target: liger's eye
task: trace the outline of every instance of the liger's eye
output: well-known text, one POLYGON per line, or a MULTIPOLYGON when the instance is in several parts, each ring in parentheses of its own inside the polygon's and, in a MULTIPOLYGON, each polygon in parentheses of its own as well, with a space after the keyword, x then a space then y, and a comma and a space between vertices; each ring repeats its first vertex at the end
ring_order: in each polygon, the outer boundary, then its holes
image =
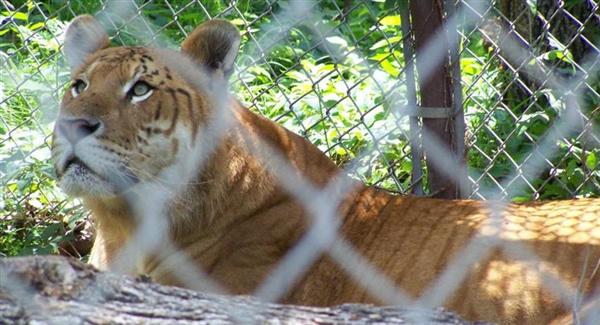
POLYGON ((76 97, 87 88, 87 83, 80 79, 77 79, 72 85, 71 90, 73 97, 76 97))
POLYGON ((139 81, 133 86, 132 91, 132 95, 137 96, 142 96, 152 89, 150 87, 147 83, 146 83, 142 81, 139 81))
POLYGON ((151 86, 147 83, 143 81, 138 81, 130 88, 129 93, 133 102, 138 102, 143 100, 147 98, 152 94, 153 88, 152 86, 151 86))

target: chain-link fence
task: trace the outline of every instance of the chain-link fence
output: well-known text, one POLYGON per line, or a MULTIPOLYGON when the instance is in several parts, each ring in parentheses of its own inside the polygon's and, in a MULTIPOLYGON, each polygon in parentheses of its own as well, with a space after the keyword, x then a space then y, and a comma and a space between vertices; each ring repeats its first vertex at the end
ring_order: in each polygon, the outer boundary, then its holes
MULTIPOLYGON (((425 47, 414 46, 416 32, 406 20, 416 12, 403 1, 255 1, 207 2, 184 0, 158 1, 49 1, 2 1, 0 21, 0 157, 1 196, 0 247, 2 255, 12 255, 64 251, 72 253, 88 251, 87 233, 78 203, 67 199, 57 188, 50 159, 50 136, 58 106, 70 77, 60 50, 66 25, 75 15, 94 13, 111 35, 113 44, 146 45, 175 48, 200 23, 211 18, 223 18, 235 24, 242 33, 242 44, 230 90, 251 109, 309 139, 352 176, 368 184, 399 193, 432 194, 429 164, 436 157, 424 157, 423 141, 427 133, 427 119, 443 120, 443 129, 453 129, 464 120, 466 172, 462 184, 464 196, 481 199, 502 198, 518 201, 595 196, 600 195, 600 83, 598 79, 600 30, 599 3, 592 1, 481 1, 435 2, 445 29, 436 33, 425 47), (424 78, 445 58, 450 64, 444 68, 455 82, 450 95, 456 102, 449 108, 423 107, 425 85, 416 78, 424 78), (455 53, 444 51, 442 39, 453 40, 454 31, 458 31, 455 53), (457 119, 457 109, 464 115, 457 119)), ((338 246, 335 253, 351 261, 351 249, 338 246)), ((275 281, 262 287, 275 298, 279 290, 275 281)), ((452 154, 442 142, 435 150, 441 157, 452 154)))

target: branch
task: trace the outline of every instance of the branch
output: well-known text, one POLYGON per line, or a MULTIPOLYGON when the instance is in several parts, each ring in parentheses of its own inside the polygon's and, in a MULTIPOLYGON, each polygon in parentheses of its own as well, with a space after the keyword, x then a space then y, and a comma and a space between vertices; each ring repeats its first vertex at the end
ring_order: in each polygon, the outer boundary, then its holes
MULTIPOLYGON (((213 295, 179 288, 158 285, 141 278, 136 278, 97 271, 92 267, 75 260, 57 256, 36 256, 0 259, 0 324, 22 324, 36 322, 47 324, 116 323, 120 324, 211 323, 284 323, 319 324, 344 323, 365 324, 370 323, 405 324, 409 310, 395 307, 375 307, 366 305, 350 304, 327 308, 307 307, 264 303, 252 297, 213 295)), ((432 324, 467 324, 452 313, 439 309, 427 312, 432 324)))

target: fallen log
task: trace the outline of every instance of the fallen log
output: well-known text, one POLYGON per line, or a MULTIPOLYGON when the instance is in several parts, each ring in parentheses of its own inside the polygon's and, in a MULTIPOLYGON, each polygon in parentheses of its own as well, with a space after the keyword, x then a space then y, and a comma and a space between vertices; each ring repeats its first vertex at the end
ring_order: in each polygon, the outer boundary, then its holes
MULTIPOLYGON (((0 259, 0 324, 178 324, 201 324, 264 323, 333 324, 410 324, 411 310, 395 307, 376 307, 367 305, 349 304, 328 308, 282 305, 262 302, 255 298, 243 296, 224 296, 159 285, 142 278, 136 278, 99 271, 74 259, 56 256, 34 256, 0 259)), ((453 313, 440 309, 426 311, 429 324, 472 324, 462 320, 453 313)))

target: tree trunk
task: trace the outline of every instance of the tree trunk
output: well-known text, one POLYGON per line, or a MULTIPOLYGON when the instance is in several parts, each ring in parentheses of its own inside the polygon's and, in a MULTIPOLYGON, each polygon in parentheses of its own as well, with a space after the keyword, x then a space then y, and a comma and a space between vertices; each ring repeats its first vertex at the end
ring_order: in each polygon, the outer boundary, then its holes
MULTIPOLYGON (((498 20, 513 39, 536 56, 557 49, 550 45, 552 39, 561 44, 571 53, 573 60, 579 64, 583 64, 586 59, 590 59, 600 54, 593 43, 600 34, 600 14, 598 14, 598 7, 590 1, 577 1, 565 2, 550 0, 538 0, 534 2, 536 10, 533 10, 526 0, 500 0, 495 4, 502 17, 498 20)), ((530 79, 525 75, 518 76, 522 83, 516 82, 510 77, 515 74, 508 70, 507 79, 500 90, 506 89, 503 102, 509 107, 513 107, 515 103, 528 103, 538 100, 533 96, 533 92, 538 91, 539 83, 530 79)), ((570 73, 570 64, 557 60, 550 62, 550 66, 557 68, 554 72, 559 74, 570 73)), ((534 57, 524 57, 508 60, 513 66, 517 67, 530 61, 534 57)), ((524 104, 523 108, 530 105, 524 104)))
MULTIPOLYGON (((84 323, 103 324, 185 324, 276 323, 325 324, 342 323, 365 324, 371 323, 388 324, 407 324, 409 310, 396 307, 378 307, 354 304, 342 305, 330 308, 321 308, 264 303, 250 297, 213 295, 179 288, 157 285, 143 278, 135 278, 97 271, 92 267, 75 260, 57 256, 36 257, 0 258, 0 324, 80 324, 84 323)), ((467 324, 452 313, 439 309, 426 312, 430 324, 467 324)))
POLYGON ((539 13, 537 29, 538 36, 543 34, 545 48, 539 49, 545 52, 551 49, 548 32, 554 37, 572 53, 574 61, 581 64, 586 57, 599 54, 597 48, 597 44, 594 46, 593 42, 597 40, 598 33, 600 32, 600 16, 597 5, 590 1, 568 1, 564 2, 545 0, 537 0, 537 9, 539 13))

